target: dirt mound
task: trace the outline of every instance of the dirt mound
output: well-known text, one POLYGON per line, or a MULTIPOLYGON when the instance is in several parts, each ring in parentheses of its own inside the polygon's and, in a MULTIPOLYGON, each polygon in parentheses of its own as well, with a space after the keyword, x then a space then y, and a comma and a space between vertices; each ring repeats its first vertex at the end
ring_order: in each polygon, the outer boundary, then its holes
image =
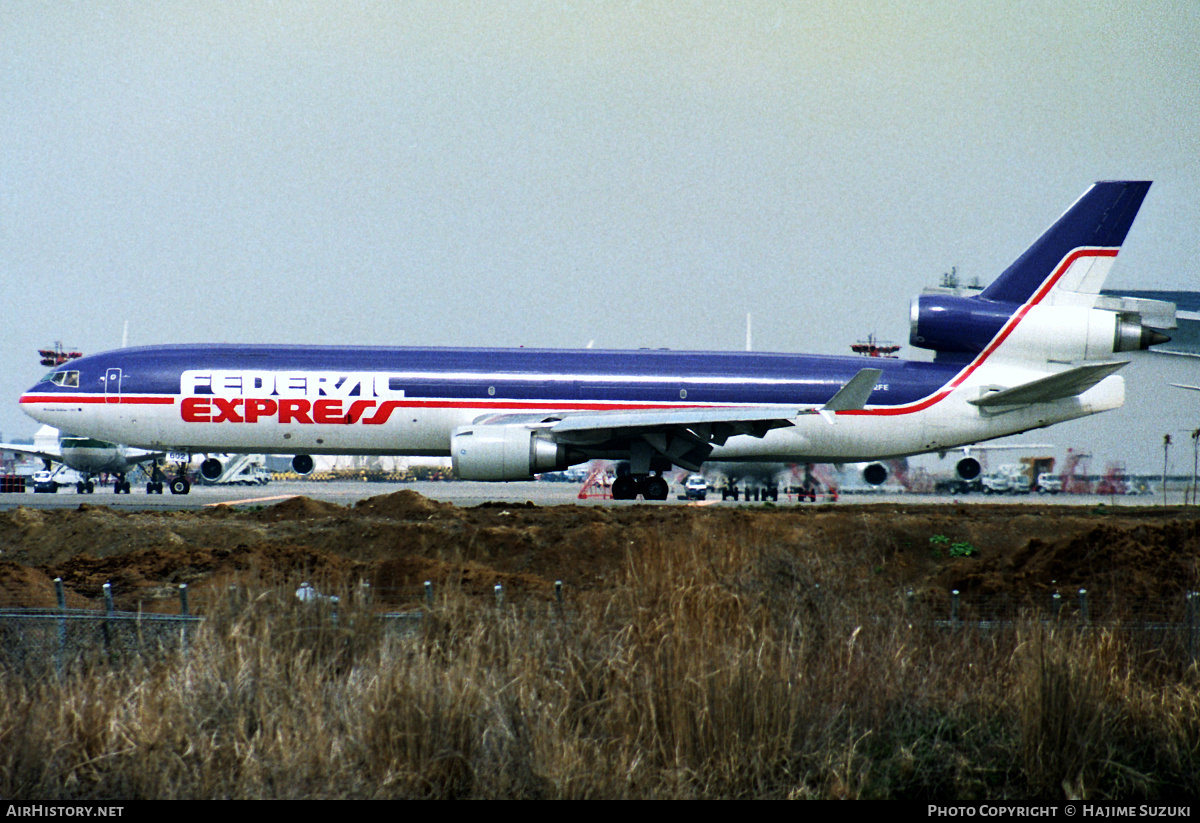
MULTIPOLYGON (((57 604, 57 596, 52 578, 40 570, 23 566, 17 563, 0 561, 0 606, 11 608, 54 608, 57 604)), ((66 604, 68 608, 88 608, 92 603, 70 590, 66 590, 66 604)))
POLYGON ((500 582, 508 593, 550 598, 555 580, 563 580, 570 592, 601 592, 628 574, 638 558, 657 552, 701 552, 715 561, 739 548, 756 563, 779 566, 782 581, 804 586, 831 580, 851 581, 849 593, 913 591, 940 601, 949 590, 1043 601, 1049 590, 1119 591, 1128 597, 1178 601, 1184 592, 1200 587, 1200 510, 1162 507, 1141 509, 1024 505, 829 505, 809 507, 731 506, 485 506, 463 509, 406 490, 365 500, 350 508, 297 496, 256 512, 221 506, 199 512, 128 512, 93 506, 45 511, 20 508, 0 513, 0 607, 54 605, 52 578, 62 576, 73 605, 102 605, 102 584, 110 581, 119 609, 171 610, 178 601, 178 584, 187 582, 197 604, 231 584, 288 587, 307 579, 329 594, 370 582, 374 601, 386 609, 420 601, 426 579, 440 592, 450 586, 485 597, 500 582), (950 546, 970 546, 970 556, 959 556, 950 546))
POLYGON ((554 584, 541 576, 500 572, 488 566, 474 563, 453 563, 426 557, 406 557, 383 562, 374 571, 373 588, 394 593, 393 601, 401 605, 418 605, 423 601, 426 581, 431 584, 434 598, 438 598, 447 592, 461 592, 474 596, 495 596, 495 585, 500 585, 506 596, 520 596, 538 593, 548 597, 554 584))
MULTIPOLYGON (((346 508, 330 502, 316 500, 302 496, 292 497, 252 514, 255 519, 269 522, 307 520, 328 517, 346 513, 346 508)), ((215 508, 229 509, 233 507, 224 506, 215 508)))
POLYGON ((992 558, 982 557, 971 573, 945 576, 944 585, 966 591, 978 589, 989 591, 1019 588, 1037 592, 1072 591, 1087 587, 1101 591, 1122 591, 1125 596, 1142 599, 1160 595, 1177 580, 1184 587, 1195 584, 1200 553, 1200 523, 1193 521, 1125 526, 1114 523, 1097 524, 1080 532, 1059 537, 1031 538, 1019 550, 992 558))
POLYGON ((351 585, 369 573, 367 566, 336 554, 296 545, 265 545, 253 547, 243 544, 232 548, 192 548, 181 551, 141 550, 120 556, 98 557, 83 553, 57 566, 55 572, 72 592, 100 592, 105 583, 111 583, 116 608, 122 610, 177 611, 180 584, 189 584, 191 604, 202 606, 204 598, 221 597, 221 590, 228 585, 259 587, 292 586, 303 580, 318 582, 326 589, 335 590, 351 585))
POLYGON ((393 519, 404 519, 423 518, 433 514, 452 511, 456 509, 453 504, 431 500, 412 490, 405 490, 398 492, 369 498, 359 501, 354 508, 356 512, 393 519))

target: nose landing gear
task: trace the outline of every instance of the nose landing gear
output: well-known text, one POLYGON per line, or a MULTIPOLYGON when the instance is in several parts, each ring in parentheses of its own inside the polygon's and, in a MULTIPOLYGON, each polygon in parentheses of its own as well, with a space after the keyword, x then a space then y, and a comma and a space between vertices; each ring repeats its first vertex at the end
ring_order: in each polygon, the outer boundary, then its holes
POLYGON ((146 494, 163 494, 164 484, 168 486, 173 495, 187 495, 190 491, 191 485, 186 476, 187 463, 181 461, 178 468, 178 474, 173 478, 169 478, 161 471, 158 461, 154 461, 152 469, 151 478, 146 487, 146 494))

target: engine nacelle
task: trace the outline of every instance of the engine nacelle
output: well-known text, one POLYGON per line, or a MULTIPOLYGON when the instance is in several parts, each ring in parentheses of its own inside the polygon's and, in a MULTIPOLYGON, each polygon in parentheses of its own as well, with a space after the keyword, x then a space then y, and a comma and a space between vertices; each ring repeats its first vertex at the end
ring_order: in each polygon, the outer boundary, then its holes
POLYGON ((293 457, 291 463, 293 471, 302 476, 306 476, 314 470, 315 463, 312 457, 306 454, 298 454, 293 457))
POLYGON ((564 446, 556 443, 533 429, 518 425, 485 425, 458 428, 451 436, 451 453, 453 468, 457 477, 464 480, 503 481, 528 479, 539 473, 565 470, 573 463, 583 462, 585 458, 573 454, 564 446))
POLYGON ((201 475, 205 480, 214 481, 220 477, 224 468, 223 464, 219 459, 210 457, 201 462, 200 471, 201 475))
POLYGON ((981 472, 981 465, 977 460, 971 457, 964 457, 957 462, 956 467, 956 472, 959 478, 963 480, 969 481, 973 480, 979 476, 981 472))
POLYGON ((881 463, 875 462, 866 465, 862 470, 861 474, 863 481, 872 486, 877 486, 881 485, 888 479, 889 473, 888 467, 881 463))
POLYGON ((936 294, 923 294, 913 299, 910 308, 910 345, 939 352, 979 353, 992 340, 1011 315, 1015 307, 1007 304, 970 297, 936 294))
MULTIPOLYGON (((1029 308, 1021 319, 1019 327, 1006 339, 1006 346, 1020 356, 1068 361, 1105 358, 1117 352, 1141 350, 1170 339, 1143 324, 1140 314, 1079 306, 1038 304, 1029 308)), ((983 351, 1017 309, 1015 305, 973 297, 939 294, 922 294, 912 301, 910 313, 910 344, 938 352, 975 354, 983 351)))

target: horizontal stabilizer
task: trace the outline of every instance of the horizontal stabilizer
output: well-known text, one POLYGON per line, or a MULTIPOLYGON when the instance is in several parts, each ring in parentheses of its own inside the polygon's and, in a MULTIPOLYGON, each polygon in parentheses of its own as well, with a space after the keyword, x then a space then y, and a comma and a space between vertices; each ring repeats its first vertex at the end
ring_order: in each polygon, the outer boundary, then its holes
POLYGON ((820 410, 834 412, 852 410, 860 410, 864 408, 882 373, 881 369, 863 368, 849 381, 820 410))
POLYGON ((1091 388, 1127 364, 1129 361, 1114 361, 1081 366, 1014 387, 992 391, 968 402, 981 408, 989 408, 999 406, 1024 405, 1048 402, 1079 395, 1091 388))

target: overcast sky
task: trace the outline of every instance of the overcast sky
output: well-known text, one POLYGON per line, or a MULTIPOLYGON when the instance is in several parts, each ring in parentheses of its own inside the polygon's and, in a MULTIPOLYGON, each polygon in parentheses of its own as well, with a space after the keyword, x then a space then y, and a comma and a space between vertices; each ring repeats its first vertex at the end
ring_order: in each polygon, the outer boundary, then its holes
MULTIPOLYGON (((119 346, 128 320, 129 343, 280 342, 351 344, 742 348, 750 312, 756 349, 840 353, 869 333, 907 344, 908 300, 954 265, 964 278, 989 282, 1096 179, 1154 179, 1109 287, 1200 289, 1200 3, 564 2, 7 2, 0 4, 0 430, 6 438, 30 437, 37 425, 20 413, 15 399, 42 374, 35 351, 58 340, 89 353, 119 346)), ((1129 407, 1039 434, 1035 440, 1091 449, 1101 458, 1161 468, 1162 433, 1182 438, 1200 422, 1200 395, 1169 389, 1143 358, 1128 368, 1129 407)), ((1177 359, 1164 369, 1173 380, 1200 367, 1177 359)))

